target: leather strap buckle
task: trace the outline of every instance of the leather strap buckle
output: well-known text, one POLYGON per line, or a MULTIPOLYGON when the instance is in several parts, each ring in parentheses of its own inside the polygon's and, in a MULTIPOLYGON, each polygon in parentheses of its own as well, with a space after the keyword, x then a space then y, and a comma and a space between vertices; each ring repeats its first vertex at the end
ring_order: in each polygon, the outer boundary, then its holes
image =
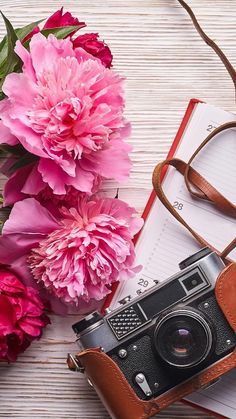
POLYGON ((76 355, 74 356, 70 353, 68 353, 67 358, 67 364, 70 370, 76 372, 84 373, 85 369, 81 364, 78 356, 76 355))

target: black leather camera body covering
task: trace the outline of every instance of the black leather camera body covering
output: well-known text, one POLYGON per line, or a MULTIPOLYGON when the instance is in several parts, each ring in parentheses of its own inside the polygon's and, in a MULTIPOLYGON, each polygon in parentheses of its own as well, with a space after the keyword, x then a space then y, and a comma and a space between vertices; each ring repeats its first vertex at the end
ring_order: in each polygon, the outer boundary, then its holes
POLYGON ((227 321, 223 313, 216 300, 214 290, 207 294, 187 306, 187 308, 195 310, 206 319, 211 328, 214 340, 212 344, 211 350, 205 361, 194 367, 181 370, 173 366, 170 366, 164 362, 158 354, 154 344, 155 325, 141 332, 139 336, 131 339, 125 344, 122 344, 108 354, 121 370, 132 388, 140 399, 145 400, 150 399, 140 388, 135 381, 135 376, 139 373, 144 373, 152 393, 152 397, 156 397, 175 387, 180 383, 184 381, 217 362, 231 352, 232 352, 236 345, 236 335, 227 321), (127 354, 125 358, 122 358, 118 355, 121 350, 126 350, 127 354))

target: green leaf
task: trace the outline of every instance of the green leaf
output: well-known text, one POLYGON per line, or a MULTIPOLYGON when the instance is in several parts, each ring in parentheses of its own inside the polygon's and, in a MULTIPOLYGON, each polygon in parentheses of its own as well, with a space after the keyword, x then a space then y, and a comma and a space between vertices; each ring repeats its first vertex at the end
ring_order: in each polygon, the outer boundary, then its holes
POLYGON ((23 167, 28 165, 29 164, 37 161, 38 159, 39 161, 39 157, 36 156, 29 153, 25 154, 17 160, 17 162, 12 165, 9 170, 10 173, 14 173, 17 170, 23 167))
POLYGON ((1 64, 0 67, 0 74, 2 79, 0 83, 0 87, 2 87, 2 85, 7 74, 13 72, 16 66, 20 66, 21 65, 21 61, 20 59, 14 51, 15 44, 18 39, 18 38, 14 29, 9 20, 5 17, 3 13, 1 11, 1 14, 4 20, 7 32, 7 58, 6 62, 1 64))
POLYGON ((7 39, 6 35, 5 35, 0 44, 0 59, 1 61, 6 58, 7 54, 7 39))
POLYGON ((59 39, 63 39, 68 36, 74 32, 78 31, 80 28, 84 26, 78 25, 74 26, 68 26, 64 27, 50 28, 41 30, 41 33, 46 37, 48 37, 49 34, 53 34, 59 39))
MULTIPOLYGON (((59 39, 63 39, 69 35, 83 27, 85 25, 78 25, 76 26, 72 26, 62 27, 43 29, 42 28, 41 33, 47 38, 49 34, 53 34, 59 39)), ((16 29, 16 33, 19 38, 19 39, 23 39, 27 34, 25 36, 21 36, 21 34, 18 29, 16 29)), ((24 44, 24 48, 29 48, 30 40, 27 40, 24 44)), ((37 21, 39 22, 35 22, 35 26, 31 29, 32 31, 36 25, 42 21, 37 21)), ((1 62, 1 43, 0 45, 0 64, 1 62)), ((0 75, 1 77, 1 72, 0 75)))
MULTIPOLYGON (((18 39, 22 40, 36 27, 45 19, 42 19, 35 22, 33 22, 21 28, 17 28, 15 31, 16 35, 17 35, 18 39)), ((4 37, 0 44, 0 66, 3 62, 5 63, 7 59, 8 46, 7 41, 7 36, 4 36, 4 37)))
POLYGON ((17 35, 18 39, 22 40, 23 39, 36 27, 45 19, 41 19, 41 20, 36 21, 29 24, 21 28, 17 28, 15 31, 17 35))
POLYGON ((22 63, 20 59, 19 60, 13 59, 13 57, 10 59, 9 57, 9 61, 7 61, 6 65, 2 71, 0 73, 0 96, 1 94, 0 100, 3 98, 2 95, 3 94, 2 89, 1 91, 4 82, 7 75, 13 72, 20 72, 22 68, 22 63))
POLYGON ((5 16, 2 12, 0 12, 2 16, 3 17, 7 32, 8 48, 8 50, 14 48, 15 44, 18 39, 17 35, 12 25, 8 19, 5 16))

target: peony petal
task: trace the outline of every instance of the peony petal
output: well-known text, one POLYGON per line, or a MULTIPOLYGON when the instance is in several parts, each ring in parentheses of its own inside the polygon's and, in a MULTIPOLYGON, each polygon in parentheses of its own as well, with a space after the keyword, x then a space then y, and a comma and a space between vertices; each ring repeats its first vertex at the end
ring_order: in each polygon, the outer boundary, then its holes
MULTIPOLYGON (((16 114, 12 114, 10 108, 8 114, 5 113, 1 115, 2 120, 4 125, 9 129, 11 133, 17 137, 19 141, 27 151, 40 157, 48 157, 46 153, 43 151, 42 147, 41 136, 36 133, 28 126, 26 124, 27 120, 22 122, 20 119, 24 119, 24 114, 17 110, 16 114)), ((14 107, 17 109, 17 106, 14 107)))
MULTIPOLYGON (((13 146, 19 143, 19 141, 17 137, 16 137, 11 133, 10 129, 5 126, 1 120, 0 122, 0 143, 3 144, 7 144, 11 146, 13 146)), ((3 99, 2 103, 4 101, 3 99)), ((1 108, 0 111, 1 113, 1 108)))
POLYGON ((28 177, 31 172, 32 168, 32 165, 27 165, 15 171, 13 175, 9 178, 4 187, 3 193, 4 201, 4 206, 7 206, 12 205, 16 202, 21 200, 25 198, 25 194, 21 192, 23 191, 22 190, 28 177))
MULTIPOLYGON (((41 307, 36 304, 30 299, 29 299, 27 295, 25 295, 20 299, 15 299, 15 305, 17 305, 16 312, 17 320, 19 320, 19 319, 27 316, 32 317, 37 317, 41 316, 43 312, 42 307, 41 307)), ((13 302, 14 298, 14 296, 12 299, 13 302)))
POLYGON ((82 48, 80 47, 76 48, 75 47, 74 53, 75 51, 75 55, 79 63, 84 61, 91 60, 100 63, 100 62, 99 58, 96 57, 91 54, 82 48))
POLYGON ((78 162, 76 169, 76 175, 73 179, 71 176, 68 180, 68 184, 72 186, 76 189, 82 192, 91 193, 95 180, 95 175, 89 171, 83 170, 79 163, 78 162))
POLYGON ((23 44, 32 38, 33 35, 41 31, 40 30, 40 29, 37 25, 34 29, 21 40, 22 44, 23 44))
POLYGON ((6 296, 0 294, 0 335, 6 335, 12 333, 14 329, 15 323, 15 315, 14 310, 9 300, 6 296))
POLYGON ((43 325, 43 321, 41 327, 37 326, 33 324, 29 324, 31 323, 26 320, 28 319, 20 319, 18 322, 19 326, 23 331, 25 333, 33 337, 38 337, 40 336, 42 332, 41 328, 43 325))
POLYGON ((100 59, 103 65, 106 67, 110 68, 111 66, 112 61, 113 57, 109 48, 106 44, 98 39, 99 35, 95 33, 85 33, 87 34, 79 35, 77 38, 73 39, 73 42, 74 48, 82 48, 89 53, 94 56, 100 59))
POLYGON ((39 202, 32 198, 28 198, 15 204, 11 212, 9 219, 5 222, 0 239, 0 262, 4 264, 13 264, 13 268, 16 268, 17 260, 27 254, 32 248, 37 246, 39 241, 56 228, 58 228, 58 223, 55 218, 51 215, 49 211, 40 205, 39 202))
MULTIPOLYGON (((13 268, 18 261, 19 257, 20 258, 24 256, 30 252, 33 247, 37 246, 39 241, 45 236, 41 234, 27 234, 17 233, 19 234, 1 235, 0 238, 0 263, 6 265, 11 265, 13 268)), ((18 273, 17 269, 15 272, 18 273)))
POLYGON ((93 187, 94 180, 94 176, 91 172, 83 170, 78 163, 76 169, 75 177, 68 176, 62 169, 61 167, 56 164, 53 160, 45 159, 40 159, 38 169, 42 176, 44 182, 48 184, 51 188, 55 194, 61 195, 66 193, 65 185, 70 185, 83 192, 91 192, 93 187))
POLYGON ((25 194, 32 195, 36 195, 40 192, 45 188, 45 184, 42 179, 42 177, 38 170, 38 164, 34 164, 22 188, 22 192, 25 194))
POLYGON ((52 15, 49 17, 44 26, 44 29, 48 28, 52 28, 68 26, 79 26, 79 28, 86 26, 84 22, 79 22, 78 18, 72 17, 71 13, 67 12, 63 14, 63 7, 57 11, 52 15))
POLYGON ((37 201, 33 198, 28 198, 24 200, 16 203, 13 208, 10 215, 9 219, 5 223, 2 232, 3 236, 7 235, 18 234, 37 234, 44 235, 49 233, 55 229, 58 228, 59 224, 57 221, 46 208, 45 208, 37 201))
POLYGON ((141 230, 144 224, 144 219, 140 217, 141 218, 136 217, 132 219, 130 223, 130 233, 134 236, 141 230))
POLYGON ((40 33, 33 35, 30 44, 30 51, 33 65, 35 72, 39 75, 46 71, 54 70, 55 62, 57 62, 58 58, 63 57, 61 58, 71 57, 75 56, 73 49, 73 45, 70 39, 59 40, 51 34, 47 38, 40 33))
POLYGON ((80 164, 84 170, 93 171, 101 176, 105 178, 113 178, 118 181, 122 181, 126 180, 129 176, 130 171, 131 167, 131 162, 128 153, 132 148, 126 143, 120 140, 109 141, 107 148, 90 154, 84 157, 80 164))
POLYGON ((25 287, 23 285, 15 275, 11 272, 7 270, 2 270, 1 268, 0 273, 0 292, 8 293, 9 295, 14 294, 21 294, 25 291, 25 287))
POLYGON ((54 28, 59 27, 61 26, 61 22, 63 14, 63 7, 57 11, 48 18, 44 26, 45 29, 50 28, 54 28))
POLYGON ((44 182, 49 185, 49 186, 53 191, 56 194, 61 195, 66 193, 65 185, 68 176, 66 174, 53 160, 49 159, 40 159, 38 167, 38 170, 41 175, 44 182))
POLYGON ((25 109, 25 113, 28 108, 32 106, 34 101, 35 96, 38 92, 37 85, 29 78, 27 74, 21 73, 10 73, 6 78, 3 84, 2 89, 6 96, 10 97, 11 101, 14 101, 14 103, 21 106, 22 110, 25 109), (27 91, 27 95, 21 93, 27 91))
MULTIPOLYGON (((14 49, 16 53, 21 59, 23 63, 23 71, 35 82, 36 82, 36 78, 34 69, 32 63, 31 57, 29 51, 24 47, 20 41, 17 41, 16 44, 15 49, 14 49)), ((40 31, 36 28, 35 27, 36 32, 34 33, 38 33, 40 31)))
MULTIPOLYGON (((37 284, 31 272, 27 262, 28 258, 28 254, 33 246, 37 245, 37 243, 34 243, 34 244, 30 246, 28 252, 26 248, 21 249, 23 254, 22 256, 18 256, 18 249, 16 249, 13 255, 12 261, 8 262, 11 264, 11 271, 16 275, 21 278, 22 283, 27 287, 33 288, 39 292, 40 292, 42 288, 42 284, 37 284)), ((0 258, 1 260, 1 255, 0 258)))

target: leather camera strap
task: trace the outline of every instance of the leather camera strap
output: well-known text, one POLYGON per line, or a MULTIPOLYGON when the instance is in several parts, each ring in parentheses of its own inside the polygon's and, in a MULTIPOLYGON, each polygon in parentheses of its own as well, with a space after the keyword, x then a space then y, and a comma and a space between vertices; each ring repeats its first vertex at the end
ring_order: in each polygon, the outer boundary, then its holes
POLYGON ((236 206, 226 198, 200 174, 191 165, 191 164, 200 151, 212 140, 219 134, 227 129, 236 128, 236 120, 222 125, 217 128, 211 133, 207 137, 200 145, 191 157, 187 163, 177 158, 169 159, 159 163, 155 168, 153 174, 153 187, 159 199, 168 210, 195 238, 202 246, 207 246, 218 253, 224 259, 236 246, 236 238, 221 252, 210 244, 201 236, 186 222, 172 205, 168 199, 163 189, 161 180, 162 178, 162 171, 167 166, 171 166, 173 167, 184 176, 186 186, 192 196, 199 199, 203 199, 208 201, 216 207, 216 208, 229 216, 236 218, 236 206))
MULTIPOLYGON (((175 158, 173 159, 166 160, 156 166, 153 175, 153 185, 158 197, 173 216, 185 227, 186 227, 201 245, 210 247, 211 249, 215 251, 224 259, 236 246, 236 238, 225 248, 223 252, 220 252, 211 245, 202 237, 192 229, 170 203, 163 190, 161 183, 161 177, 163 168, 168 165, 174 167, 184 176, 187 189, 196 198, 207 200, 213 204, 219 210, 232 217, 236 217, 236 206, 227 199, 202 176, 197 171, 190 166, 196 156, 209 141, 213 139, 222 132, 228 129, 236 127, 236 120, 222 125, 217 128, 205 139, 192 156, 188 163, 175 158)), ((211 47, 221 60, 230 76, 234 84, 235 89, 236 91, 236 72, 229 60, 219 46, 205 33, 191 8, 184 0, 178 0, 181 6, 185 9, 198 33, 207 45, 211 47)))
POLYGON ((186 11, 190 17, 195 28, 200 36, 206 44, 212 48, 212 49, 218 56, 224 65, 232 80, 236 91, 236 72, 233 66, 230 62, 229 60, 221 49, 216 43, 216 42, 207 35, 202 28, 195 15, 190 6, 183 0, 177 0, 180 4, 186 11))

